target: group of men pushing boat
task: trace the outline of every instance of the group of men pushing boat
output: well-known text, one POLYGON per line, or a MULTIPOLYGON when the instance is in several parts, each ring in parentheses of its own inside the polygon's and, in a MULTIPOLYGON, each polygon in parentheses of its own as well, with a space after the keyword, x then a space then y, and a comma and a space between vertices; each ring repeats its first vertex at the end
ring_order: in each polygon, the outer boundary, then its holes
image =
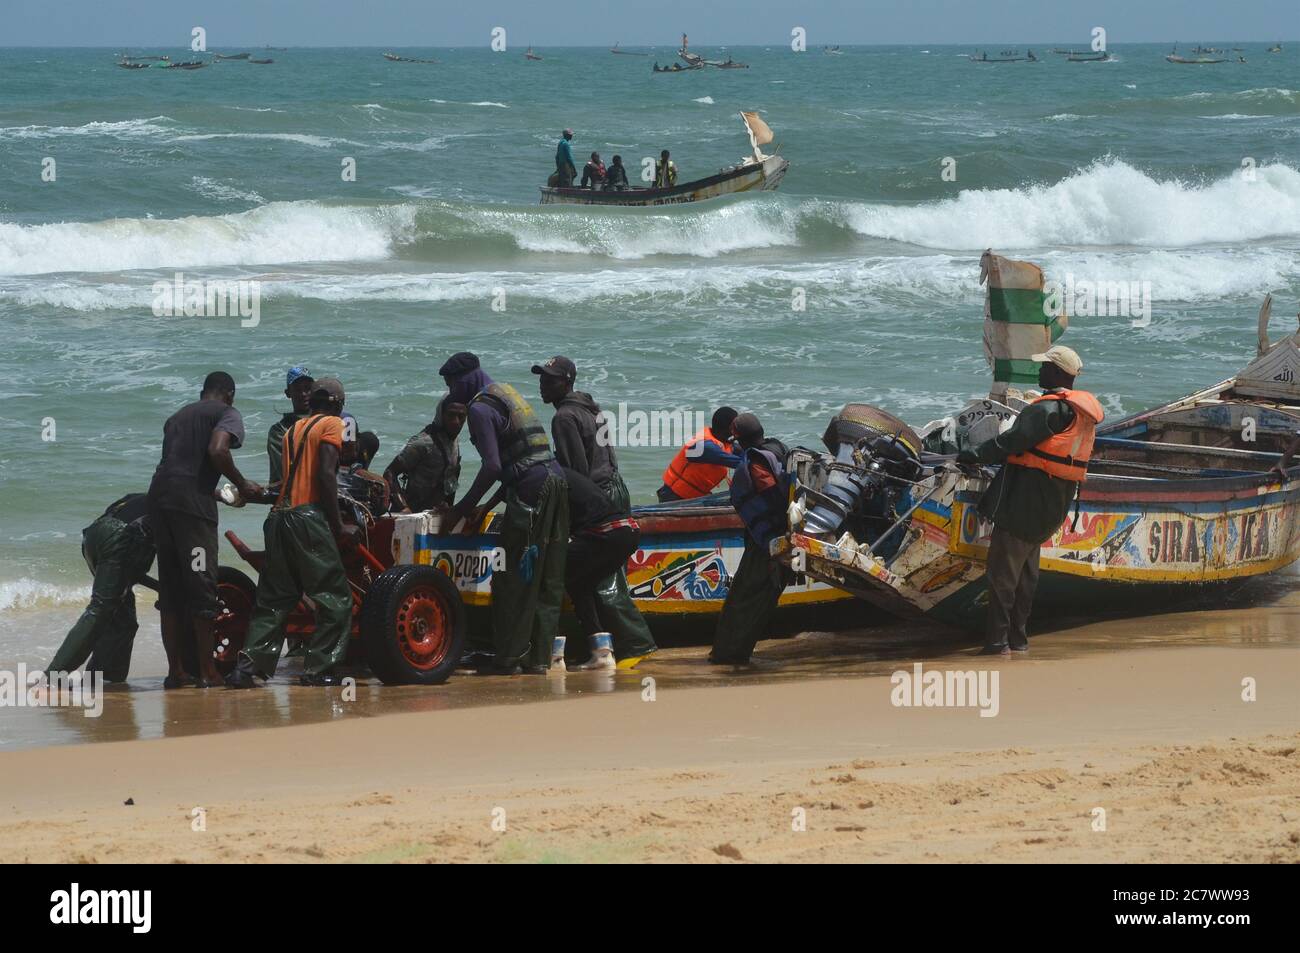
MULTIPOLYGON (((314 377, 301 365, 287 371, 285 395, 293 405, 268 432, 269 480, 264 486, 246 478, 232 457, 246 437, 231 375, 217 370, 206 377, 198 400, 182 408, 165 423, 162 456, 147 494, 131 494, 113 503, 83 534, 83 552, 95 578, 90 603, 47 668, 51 672, 71 672, 87 662, 111 681, 125 680, 137 625, 132 586, 141 582, 157 588, 169 688, 227 686, 245 689, 273 676, 283 650, 288 615, 305 599, 315 612, 315 629, 305 645, 302 684, 338 684, 350 634, 352 601, 343 560, 359 539, 349 506, 358 502, 369 512, 440 511, 445 531, 478 532, 497 503, 506 502, 499 532, 505 567, 491 576, 491 636, 470 648, 460 666, 484 674, 544 673, 551 666, 563 597, 567 592, 592 654, 580 667, 631 667, 657 647, 629 593, 624 568, 641 537, 613 448, 602 431, 599 404, 577 389, 574 361, 560 355, 534 367, 543 401, 555 408, 550 440, 539 417, 517 388, 492 380, 473 353, 462 352, 449 359, 438 371, 448 388, 430 424, 410 439, 379 478, 369 468, 379 445, 374 433, 358 431, 339 379, 314 377), (213 624, 221 609, 217 580, 217 499, 235 505, 272 504, 264 526, 265 556, 245 645, 224 679, 214 663, 213 624), (460 469, 458 437, 465 425, 483 462, 470 488, 456 501, 460 469), (157 557, 157 583, 146 575, 157 557)), ((745 556, 723 611, 711 660, 721 664, 746 663, 784 586, 784 574, 766 561, 766 543, 783 530, 785 445, 766 439, 757 417, 725 407, 671 459, 658 495, 662 501, 707 496, 735 470, 731 498, 748 526, 745 556)))
MULTIPOLYGON (((169 665, 166 687, 226 685, 246 689, 276 674, 289 615, 304 598, 315 611, 315 628, 305 648, 303 684, 338 684, 350 634, 352 601, 342 556, 357 545, 358 528, 339 501, 357 502, 370 512, 438 511, 445 532, 479 533, 497 503, 506 502, 499 534, 505 565, 491 577, 491 635, 470 646, 460 666, 484 674, 543 674, 552 665, 563 595, 568 594, 592 655, 580 668, 631 667, 657 648, 629 592, 624 567, 640 542, 640 530, 596 401, 576 388, 577 367, 564 355, 533 366, 542 400, 555 408, 550 440, 540 418, 516 387, 491 379, 475 354, 462 351, 438 370, 448 389, 430 424, 409 440, 380 478, 368 469, 379 446, 374 434, 357 432, 340 380, 312 377, 304 366, 288 370, 285 393, 293 407, 268 432, 269 480, 265 488, 242 475, 231 455, 245 440, 232 377, 220 371, 207 375, 199 398, 166 420, 162 455, 148 492, 116 500, 83 534, 83 552, 94 576, 92 600, 47 669, 67 673, 87 662, 112 682, 126 679, 136 626, 133 585, 144 581, 156 555, 162 635, 169 665), (221 610, 217 584, 217 501, 272 504, 264 526, 266 551, 245 646, 224 680, 214 663, 213 621, 221 610), (466 425, 482 462, 474 482, 458 500, 459 434, 466 425), (217 490, 222 476, 234 487, 217 490)), ((1103 411, 1094 394, 1073 387, 1083 363, 1072 349, 1057 345, 1038 355, 1040 395, 1023 410, 1009 429, 958 456, 958 464, 1002 465, 979 509, 994 525, 987 565, 989 608, 986 655, 1028 651, 1027 623, 1037 585, 1040 548, 1064 522, 1085 473, 1103 411)), ((706 497, 730 477, 730 500, 745 527, 744 554, 728 589, 709 660, 717 665, 747 664, 790 579, 790 569, 769 557, 771 541, 786 534, 790 484, 784 443, 766 435, 758 417, 723 406, 670 460, 657 495, 662 502, 706 497)))

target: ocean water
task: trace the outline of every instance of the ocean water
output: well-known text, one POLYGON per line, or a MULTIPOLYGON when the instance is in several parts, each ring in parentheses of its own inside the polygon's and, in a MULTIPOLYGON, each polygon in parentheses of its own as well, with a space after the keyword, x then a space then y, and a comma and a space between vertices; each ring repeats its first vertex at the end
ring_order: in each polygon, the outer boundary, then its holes
MULTIPOLYGON (((1152 322, 1138 329, 1125 317, 1075 317, 1065 340, 1085 355, 1087 384, 1116 415, 1172 398, 1235 373, 1253 355, 1255 314, 1266 291, 1275 294, 1275 335, 1291 330, 1300 299, 1300 45, 1286 41, 1281 55, 1245 43, 1246 64, 1171 66, 1158 46, 1118 46, 1111 64, 1072 64, 1039 49, 1041 64, 975 65, 956 47, 846 48, 843 56, 796 55, 781 47, 702 51, 751 63, 751 69, 652 76, 650 63, 673 58, 666 46, 645 59, 593 49, 542 49, 543 62, 481 50, 397 50, 438 64, 388 63, 376 49, 277 50, 269 67, 229 61, 197 71, 117 69, 113 50, 0 49, 0 665, 46 662, 89 591, 78 532, 114 497, 146 487, 160 448, 162 422, 214 368, 232 371, 250 436, 237 461, 254 479, 265 477, 264 433, 283 407, 283 370, 295 362, 344 379, 350 411, 381 436, 380 466, 428 419, 441 388, 435 370, 451 352, 474 349, 494 376, 536 393, 530 364, 560 352, 578 361, 580 385, 608 407, 709 412, 722 402, 755 412, 784 439, 813 446, 829 415, 848 400, 877 403, 920 425, 987 391, 977 259, 984 248, 1040 262, 1051 277, 1151 283, 1152 322), (791 167, 779 192, 661 210, 539 207, 560 128, 575 128, 575 154, 620 152, 635 174, 643 157, 670 147, 684 180, 711 174, 747 151, 738 110, 761 109, 791 167), (189 280, 258 279, 261 323, 243 328, 237 318, 154 317, 152 285, 182 272, 189 280), (341 180, 343 157, 356 159, 356 182, 341 180), (956 181, 941 178, 944 158, 955 159, 956 181), (56 181, 41 180, 45 159, 55 160, 56 181)), ((650 499, 672 448, 635 447, 619 451, 635 499, 650 499)), ((158 666, 154 619, 142 598, 141 664, 158 666)), ((258 541, 261 511, 223 511, 224 525, 258 541)))

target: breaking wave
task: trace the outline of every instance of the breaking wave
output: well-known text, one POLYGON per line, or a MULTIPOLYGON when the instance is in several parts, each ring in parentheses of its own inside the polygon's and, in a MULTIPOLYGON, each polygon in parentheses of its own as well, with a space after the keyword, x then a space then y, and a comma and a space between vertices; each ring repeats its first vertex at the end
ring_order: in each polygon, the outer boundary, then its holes
POLYGON ((1161 181, 1119 160, 1101 160, 1055 184, 1009 189, 969 190, 952 199, 921 206, 856 205, 848 209, 848 223, 862 235, 904 242, 930 248, 965 249, 985 248, 1024 249, 1058 246, 1138 246, 1172 248, 1300 235, 1300 171, 1279 163, 1255 169, 1253 182, 1241 171, 1204 185, 1175 179, 1161 181))
POLYGON ((16 580, 0 582, 0 612, 11 612, 83 604, 88 600, 90 593, 90 586, 70 586, 48 583, 24 577, 16 580))
MULTIPOLYGON (((513 300, 548 306, 588 305, 621 309, 673 301, 683 306, 732 307, 743 313, 757 302, 789 299, 790 287, 801 287, 823 303, 868 312, 897 307, 933 307, 936 301, 979 303, 978 254, 848 257, 797 263, 738 264, 726 261, 628 268, 612 262, 606 267, 575 270, 495 269, 490 270, 321 273, 317 270, 241 275, 259 279, 262 302, 296 298, 334 303, 377 302, 480 302, 507 287, 513 300)), ((1052 279, 1100 282, 1150 282, 1152 298, 1163 303, 1257 300, 1262 294, 1300 288, 1300 260, 1286 248, 1223 248, 1188 251, 1049 251, 1033 256, 1052 279)), ((109 281, 70 277, 0 278, 0 302, 41 309, 55 308, 80 313, 120 311, 147 313, 154 298, 150 274, 109 281)))
POLYGON ((164 220, 120 219, 94 223, 64 223, 30 226, 0 223, 0 275, 44 274, 60 272, 111 272, 158 268, 251 265, 291 262, 367 261, 388 258, 395 244, 412 237, 415 206, 364 207, 326 206, 311 202, 273 203, 237 214, 164 220))
POLYGON ((19 275, 395 259, 446 265, 470 261, 477 267, 509 266, 535 255, 592 256, 623 260, 672 255, 708 259, 739 252, 785 247, 828 254, 860 254, 863 239, 898 242, 925 249, 972 252, 988 247, 1022 252, 1094 246, 1172 249, 1300 236, 1300 171, 1280 163, 1257 168, 1252 182, 1241 172, 1207 184, 1157 179, 1121 161, 1104 159, 1052 185, 965 191, 950 199, 917 205, 835 201, 768 195, 669 209, 602 209, 410 201, 388 205, 340 205, 309 201, 266 204, 243 213, 167 220, 134 219, 39 225, 0 224, 0 275, 19 275))

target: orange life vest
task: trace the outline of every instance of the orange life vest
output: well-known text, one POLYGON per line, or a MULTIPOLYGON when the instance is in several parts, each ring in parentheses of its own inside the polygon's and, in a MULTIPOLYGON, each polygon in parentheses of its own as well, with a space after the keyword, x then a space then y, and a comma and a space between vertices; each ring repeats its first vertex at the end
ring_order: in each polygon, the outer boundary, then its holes
POLYGON ((1079 390, 1063 390, 1039 396, 1034 403, 1051 400, 1060 400, 1068 403, 1076 410, 1074 422, 1063 431, 1047 438, 1031 449, 1008 457, 1008 463, 1042 470, 1053 476, 1080 483, 1086 479, 1086 469, 1094 447, 1096 425, 1104 419, 1104 413, 1094 394, 1079 390))
POLYGON ((695 461, 687 455, 688 448, 700 441, 707 441, 716 445, 724 452, 731 453, 729 445, 720 440, 706 426, 678 451, 663 474, 663 483, 681 499, 692 499, 707 495, 727 476, 728 467, 718 464, 707 464, 695 461))

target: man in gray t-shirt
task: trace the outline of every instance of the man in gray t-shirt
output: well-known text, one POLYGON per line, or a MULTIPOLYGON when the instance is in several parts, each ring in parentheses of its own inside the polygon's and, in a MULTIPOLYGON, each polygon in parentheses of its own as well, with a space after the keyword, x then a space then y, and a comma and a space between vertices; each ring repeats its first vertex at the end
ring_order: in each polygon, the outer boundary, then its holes
POLYGON ((217 591, 217 511, 214 493, 220 476, 228 477, 246 500, 261 500, 263 488, 245 479, 236 466, 230 452, 243 444, 244 427, 241 415, 233 406, 235 384, 226 372, 213 372, 206 377, 199 400, 182 408, 166 421, 161 458, 148 491, 149 517, 157 548, 160 614, 163 640, 170 668, 164 687, 175 688, 196 683, 205 688, 222 683, 213 658, 213 622, 220 609, 217 591), (197 656, 198 672, 188 672, 184 663, 186 642, 192 638, 197 656))

